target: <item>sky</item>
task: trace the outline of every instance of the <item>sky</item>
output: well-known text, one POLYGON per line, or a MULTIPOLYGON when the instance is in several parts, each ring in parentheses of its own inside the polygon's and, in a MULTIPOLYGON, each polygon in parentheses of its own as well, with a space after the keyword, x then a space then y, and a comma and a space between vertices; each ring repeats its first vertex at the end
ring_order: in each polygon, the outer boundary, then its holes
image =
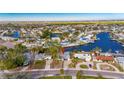
POLYGON ((124 20, 124 13, 0 13, 0 21, 76 21, 91 20, 117 20, 115 19, 120 20, 120 19, 124 20))

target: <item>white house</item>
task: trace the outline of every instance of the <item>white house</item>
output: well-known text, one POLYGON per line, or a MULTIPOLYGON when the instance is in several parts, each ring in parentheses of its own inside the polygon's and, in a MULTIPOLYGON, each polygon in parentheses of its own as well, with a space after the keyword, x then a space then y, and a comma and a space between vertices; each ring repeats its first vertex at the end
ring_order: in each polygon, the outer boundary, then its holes
POLYGON ((60 42, 60 38, 58 37, 53 37, 51 38, 53 41, 57 41, 60 42))
POLYGON ((116 58, 119 64, 124 68, 124 57, 118 57, 116 58))
POLYGON ((69 62, 70 58, 70 52, 64 52, 63 58, 64 60, 68 60, 69 62))
POLYGON ((91 59, 91 55, 87 53, 78 53, 74 54, 75 59, 76 58, 83 59, 87 61, 90 61, 91 59))
POLYGON ((52 56, 48 55, 43 54, 45 53, 42 54, 41 52, 40 54, 36 54, 35 56, 35 60, 44 60, 42 59, 48 60, 52 59, 52 56))
POLYGON ((7 41, 16 39, 11 37, 5 36, 1 36, 0 38, 3 40, 7 41))

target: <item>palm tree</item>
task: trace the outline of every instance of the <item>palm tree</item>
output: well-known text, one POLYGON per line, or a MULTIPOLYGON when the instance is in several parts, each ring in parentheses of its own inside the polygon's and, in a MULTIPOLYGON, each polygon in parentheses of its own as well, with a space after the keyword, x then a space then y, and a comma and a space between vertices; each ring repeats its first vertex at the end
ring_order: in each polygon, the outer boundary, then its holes
POLYGON ((16 45, 15 46, 15 50, 18 52, 24 53, 27 49, 26 46, 21 45, 23 44, 18 44, 16 45))
POLYGON ((57 59, 58 57, 58 48, 56 46, 52 46, 50 47, 49 48, 49 52, 52 56, 53 60, 57 59))

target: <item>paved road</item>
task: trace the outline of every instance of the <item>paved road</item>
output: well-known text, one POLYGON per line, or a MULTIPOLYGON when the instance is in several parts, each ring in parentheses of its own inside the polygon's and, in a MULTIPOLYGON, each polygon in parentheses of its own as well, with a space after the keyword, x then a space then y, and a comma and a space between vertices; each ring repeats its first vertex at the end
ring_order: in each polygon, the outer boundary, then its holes
MULTIPOLYGON (((90 70, 75 69, 64 69, 65 71, 65 75, 70 76, 70 75, 74 77, 75 76, 76 76, 77 71, 81 71, 83 74, 84 75, 94 76, 98 76, 99 74, 103 76, 103 77, 110 78, 119 78, 124 79, 124 73, 120 72, 116 72, 104 71, 90 70)), ((34 69, 36 70, 29 70, 24 72, 18 71, 8 72, 4 72, 4 74, 15 74, 13 75, 17 74, 22 73, 26 75, 28 75, 29 73, 30 77, 28 77, 34 79, 37 78, 44 76, 52 75, 56 75, 60 74, 60 69, 47 69, 43 70, 39 69, 34 69)))

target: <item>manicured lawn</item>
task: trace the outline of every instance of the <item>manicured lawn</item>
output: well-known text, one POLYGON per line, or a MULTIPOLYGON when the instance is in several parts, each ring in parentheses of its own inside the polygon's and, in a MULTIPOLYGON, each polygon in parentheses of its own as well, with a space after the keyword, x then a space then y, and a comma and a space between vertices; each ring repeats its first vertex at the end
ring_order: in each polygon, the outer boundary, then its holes
POLYGON ((39 60, 37 61, 32 65, 32 69, 44 69, 46 64, 47 63, 43 60, 41 60, 43 61, 39 60))
POLYGON ((84 69, 88 69, 88 66, 83 64, 79 66, 84 69))
POLYGON ((46 77, 42 77, 39 79, 72 79, 72 76, 48 76, 46 77))
POLYGON ((70 63, 69 66, 69 68, 75 68, 76 66, 76 64, 74 63, 70 63))
POLYGON ((81 79, 107 79, 103 77, 90 76, 82 76, 81 79))
MULTIPOLYGON (((39 79, 72 79, 72 76, 48 76, 46 77, 42 77, 39 79)), ((83 76, 79 79, 107 79, 103 77, 90 76, 83 76)))
POLYGON ((74 63, 78 63, 83 61, 82 60, 78 58, 72 58, 72 62, 74 63))
POLYGON ((62 66, 62 61, 54 61, 50 64, 50 68, 53 68, 51 69, 56 68, 61 68, 62 66))

